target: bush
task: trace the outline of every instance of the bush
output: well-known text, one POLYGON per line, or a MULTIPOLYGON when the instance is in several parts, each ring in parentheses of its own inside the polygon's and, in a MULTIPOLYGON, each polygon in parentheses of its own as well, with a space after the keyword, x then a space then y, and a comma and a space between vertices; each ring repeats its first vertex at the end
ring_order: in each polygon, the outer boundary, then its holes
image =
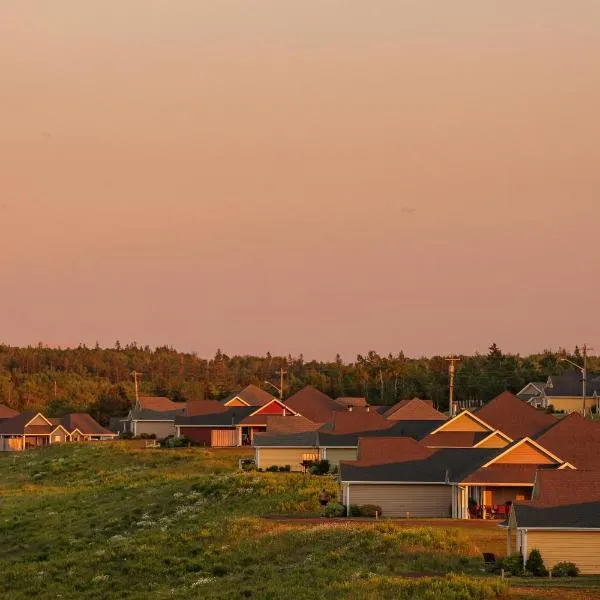
POLYGON ((119 438, 122 439, 126 440, 130 440, 134 438, 133 433, 128 431, 129 432, 123 432, 119 434, 119 438))
POLYGON ((545 566, 541 554, 539 550, 534 548, 531 552, 525 566, 526 571, 537 577, 543 577, 548 575, 548 571, 545 566))
POLYGON ((270 472, 277 472, 279 471, 279 467, 276 465, 271 465, 265 469, 265 471, 270 472))
POLYGON ((324 512, 325 516, 331 518, 344 517, 346 514, 346 508, 342 504, 331 502, 326 505, 324 512))
POLYGON ((173 436, 171 435, 161 440, 161 446, 165 448, 179 448, 191 446, 196 444, 196 442, 187 436, 173 436))
POLYGON ((135 436, 134 439, 140 439, 145 440, 156 439, 156 434, 143 433, 135 436))
POLYGON ((579 569, 574 563, 570 562, 563 561, 558 563, 552 568, 551 572, 553 577, 575 577, 579 575, 579 569))
POLYGON ((523 574, 523 556, 519 553, 514 553, 502 559, 502 567, 504 570, 512 575, 518 576, 523 574))
POLYGON ((545 412, 549 414, 553 414, 555 411, 555 409, 553 405, 551 403, 550 406, 549 404, 545 410, 545 412))
POLYGON ((315 461, 309 469, 310 474, 317 475, 324 475, 329 473, 330 468, 330 464, 328 460, 318 460, 320 461, 315 461))
POLYGON ((374 517, 382 515, 382 510, 380 506, 372 504, 367 504, 360 506, 360 512, 362 516, 366 517, 370 517, 374 518, 374 517))
POLYGON ((284 466, 280 466, 279 469, 280 472, 289 472, 291 471, 291 467, 290 465, 286 465, 284 466))
POLYGON ((355 504, 351 504, 349 507, 348 514, 349 517, 358 517, 362 516, 361 510, 359 505, 355 504))

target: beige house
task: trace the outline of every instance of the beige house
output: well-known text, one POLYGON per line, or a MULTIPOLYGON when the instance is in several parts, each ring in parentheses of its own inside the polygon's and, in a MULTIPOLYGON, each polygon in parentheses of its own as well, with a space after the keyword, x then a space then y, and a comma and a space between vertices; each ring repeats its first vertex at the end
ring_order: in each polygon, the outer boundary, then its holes
POLYGON ((123 432, 130 433, 135 436, 154 436, 158 439, 163 439, 172 435, 176 435, 175 418, 185 414, 186 404, 173 402, 169 398, 159 397, 140 397, 128 414, 122 421, 123 425, 123 432))
POLYGON ((0 451, 16 451, 45 446, 54 443, 61 443, 70 440, 69 432, 60 424, 53 422, 40 413, 26 412, 11 418, 0 420, 0 451))

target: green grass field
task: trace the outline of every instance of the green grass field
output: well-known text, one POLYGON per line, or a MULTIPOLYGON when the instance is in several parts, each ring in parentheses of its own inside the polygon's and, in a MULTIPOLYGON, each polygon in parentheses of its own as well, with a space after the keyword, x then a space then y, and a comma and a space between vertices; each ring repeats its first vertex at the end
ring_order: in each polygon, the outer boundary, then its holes
POLYGON ((140 449, 134 441, 97 444, 74 444, 0 456, 0 597, 4 599, 136 598, 199 598, 322 599, 404 598, 408 599, 479 600, 508 597, 507 585, 497 578, 481 577, 481 539, 489 540, 490 534, 453 527, 414 527, 388 522, 281 521, 261 518, 265 514, 316 513, 318 491, 325 486, 334 494, 337 489, 335 480, 291 473, 248 473, 236 471, 239 452, 196 449, 140 449))

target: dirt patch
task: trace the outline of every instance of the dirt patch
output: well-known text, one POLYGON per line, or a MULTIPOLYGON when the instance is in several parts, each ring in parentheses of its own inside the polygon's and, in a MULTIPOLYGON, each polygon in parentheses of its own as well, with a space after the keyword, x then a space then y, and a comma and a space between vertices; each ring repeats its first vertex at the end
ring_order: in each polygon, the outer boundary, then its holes
POLYGON ((511 589, 511 598, 515 600, 600 600, 600 589, 579 589, 557 588, 523 588, 515 587, 511 589))

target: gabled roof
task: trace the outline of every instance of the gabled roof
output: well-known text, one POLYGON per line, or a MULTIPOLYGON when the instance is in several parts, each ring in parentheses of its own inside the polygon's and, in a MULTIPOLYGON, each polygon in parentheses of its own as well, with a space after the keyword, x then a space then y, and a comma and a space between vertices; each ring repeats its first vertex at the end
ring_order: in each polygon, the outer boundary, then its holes
POLYGON ((555 506, 591 502, 600 502, 600 470, 574 470, 568 469, 552 470, 542 469, 537 472, 531 501, 537 506, 555 506))
POLYGON ((500 430, 495 430, 484 437, 475 444, 475 448, 481 446, 489 440, 495 437, 499 437, 506 442, 506 444, 512 443, 514 440, 500 430))
POLYGON ((590 502, 548 507, 541 507, 531 503, 514 503, 510 522, 515 522, 519 528, 538 529, 600 529, 600 501, 590 502))
POLYGON ((255 385, 250 384, 242 390, 231 394, 221 401, 222 405, 226 405, 232 401, 238 399, 248 406, 262 406, 272 401, 275 397, 271 394, 255 385))
POLYGON ((185 414, 185 408, 169 411, 155 411, 148 409, 132 408, 128 416, 131 420, 142 421, 174 421, 175 417, 185 414))
MULTIPOLYGON (((528 445, 534 448, 538 452, 557 465, 561 465, 565 461, 555 455, 546 448, 531 438, 526 437, 512 443, 505 447, 497 450, 498 453, 487 463, 482 466, 488 467, 504 458, 514 452, 523 445, 528 445)), ((528 463, 531 464, 542 464, 537 462, 535 463, 528 463)), ((520 460, 519 464, 523 464, 520 460)))
POLYGON ((321 427, 321 431, 339 434, 352 433, 374 430, 380 430, 390 428, 392 424, 381 415, 375 411, 371 411, 367 408, 355 408, 349 411, 332 412, 327 422, 321 427))
POLYGON ((433 408, 431 401, 414 398, 412 399, 402 400, 391 407, 383 413, 386 418, 392 420, 446 420, 446 416, 442 413, 433 408))
POLYGON ((304 431, 306 432, 287 433, 283 434, 279 433, 263 433, 255 434, 254 439, 254 446, 257 447, 309 447, 314 448, 318 447, 318 431, 304 431))
POLYGON ((278 415, 266 415, 266 426, 268 432, 281 434, 288 433, 295 433, 307 431, 316 431, 319 425, 313 423, 301 415, 288 416, 278 415))
POLYGON ((495 430, 496 428, 487 423, 481 418, 477 416, 469 410, 464 410, 451 418, 446 420, 442 423, 438 427, 431 431, 432 435, 447 429, 450 430, 456 422, 465 419, 469 419, 480 426, 487 431, 491 432, 495 430))
POLYGON ((424 445, 433 448, 469 448, 474 447, 490 436, 490 432, 450 431, 440 431, 439 433, 429 434, 420 441, 424 445))
POLYGON ((32 435, 39 434, 49 434, 54 427, 49 419, 40 413, 32 412, 25 412, 8 419, 0 420, 0 435, 21 435, 28 434, 32 435), (45 421, 45 425, 27 425, 38 416, 45 421))
POLYGON ((202 414, 188 417, 180 414, 174 417, 175 426, 183 426, 228 427, 232 427, 240 423, 246 417, 256 410, 253 406, 235 406, 233 407, 227 407, 227 410, 216 413, 202 414))
POLYGON ((358 444, 358 460, 352 464, 359 466, 366 466, 380 464, 394 463, 399 461, 418 460, 424 459, 431 455, 434 451, 425 447, 412 438, 408 437, 393 437, 372 436, 368 437, 360 437, 358 444))
POLYGON ((142 409, 146 409, 158 412, 163 412, 181 409, 181 410, 185 409, 185 403, 175 402, 166 397, 162 397, 140 396, 136 406, 142 409))
POLYGON ((357 465, 352 462, 344 461, 340 462, 340 481, 345 482, 367 482, 424 483, 454 483, 459 482, 470 473, 476 470, 499 451, 493 449, 442 449, 435 451, 429 456, 423 459, 404 461, 366 466, 357 465))
POLYGON ((77 429, 84 435, 94 435, 113 436, 115 434, 102 426, 87 413, 70 413, 60 417, 60 424, 70 433, 77 429))
POLYGON ((527 436, 531 437, 548 428, 556 423, 556 418, 525 403, 510 392, 505 391, 473 413, 483 421, 508 435, 513 439, 518 439, 527 436))
POLYGON ((441 425, 445 421, 421 420, 402 420, 398 421, 390 421, 392 424, 390 428, 382 431, 381 435, 410 437, 416 440, 420 440, 424 438, 432 431, 441 425))
POLYGON ((194 401, 188 401, 185 410, 185 416, 193 416, 205 414, 211 414, 228 411, 228 409, 220 402, 216 400, 196 400, 194 401))
POLYGON ((333 412, 344 412, 344 408, 328 396, 311 386, 307 386, 290 397, 285 401, 286 405, 306 418, 315 423, 327 423, 330 419, 333 412))
POLYGON ((0 404, 0 419, 5 419, 12 418, 18 415, 19 415, 19 411, 13 409, 3 404, 0 404))
POLYGON ((557 421, 555 425, 535 439, 540 444, 565 460, 571 463, 578 469, 595 469, 599 467, 600 447, 600 422, 589 420, 577 413, 572 413, 557 421))
POLYGON ((335 399, 335 402, 339 404, 343 407, 365 407, 368 405, 367 401, 365 397, 339 397, 335 399))

